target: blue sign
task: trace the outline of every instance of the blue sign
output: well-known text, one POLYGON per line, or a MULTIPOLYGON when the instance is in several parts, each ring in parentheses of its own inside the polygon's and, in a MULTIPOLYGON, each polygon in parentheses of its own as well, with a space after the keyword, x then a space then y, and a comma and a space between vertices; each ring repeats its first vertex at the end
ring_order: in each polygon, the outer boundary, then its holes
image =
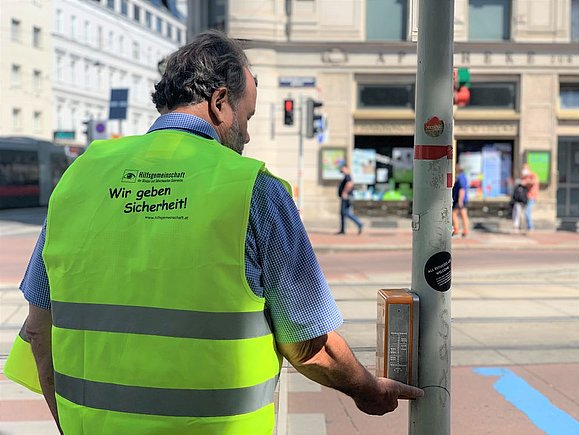
POLYGON ((109 110, 109 119, 116 119, 123 120, 127 119, 128 89, 111 89, 111 94, 109 110))
POLYGON ((315 77, 303 76, 280 76, 279 79, 279 87, 293 87, 291 88, 300 87, 316 87, 316 81, 315 77))

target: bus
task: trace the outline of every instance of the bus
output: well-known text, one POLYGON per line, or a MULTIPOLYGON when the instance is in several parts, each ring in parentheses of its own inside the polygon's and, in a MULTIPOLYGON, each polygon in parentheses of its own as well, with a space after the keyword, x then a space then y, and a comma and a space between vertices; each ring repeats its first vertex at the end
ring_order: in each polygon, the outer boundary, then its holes
POLYGON ((66 169, 78 154, 85 150, 81 147, 72 147, 58 146, 48 141, 26 137, 0 137, 0 209, 47 206, 50 194, 66 169))

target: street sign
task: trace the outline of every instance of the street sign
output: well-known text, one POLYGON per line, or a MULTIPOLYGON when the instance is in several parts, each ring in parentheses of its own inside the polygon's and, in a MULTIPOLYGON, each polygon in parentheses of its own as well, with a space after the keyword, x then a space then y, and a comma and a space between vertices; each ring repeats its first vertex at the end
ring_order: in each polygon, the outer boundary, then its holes
POLYGON ((109 119, 114 119, 123 120, 127 119, 128 89, 111 89, 111 93, 109 111, 109 119))
POLYGON ((290 87, 294 88, 299 87, 316 87, 316 81, 315 77, 307 76, 280 76, 278 82, 280 87, 290 87))
POLYGON ((107 130, 107 121, 105 120, 95 120, 93 121, 92 130, 92 139, 95 140, 101 140, 108 139, 109 137, 107 130))

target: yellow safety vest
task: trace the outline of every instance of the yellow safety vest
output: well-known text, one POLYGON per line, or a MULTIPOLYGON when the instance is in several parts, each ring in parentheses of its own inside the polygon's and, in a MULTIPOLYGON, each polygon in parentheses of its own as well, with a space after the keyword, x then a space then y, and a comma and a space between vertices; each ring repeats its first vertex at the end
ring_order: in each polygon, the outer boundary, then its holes
POLYGON ((50 283, 53 320, 52 342, 58 412, 62 428, 67 435, 96 434, 271 434, 274 426, 274 391, 282 363, 264 312, 264 299, 254 295, 245 278, 244 255, 251 195, 257 174, 265 170, 264 163, 241 156, 214 141, 176 130, 162 130, 139 136, 95 143, 67 170, 50 199, 43 255, 50 283))

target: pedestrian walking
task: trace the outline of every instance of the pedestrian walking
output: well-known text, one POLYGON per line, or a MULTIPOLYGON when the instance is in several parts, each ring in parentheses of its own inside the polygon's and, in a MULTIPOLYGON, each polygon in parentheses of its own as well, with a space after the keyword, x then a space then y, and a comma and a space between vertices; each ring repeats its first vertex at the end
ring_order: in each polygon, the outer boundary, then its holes
POLYGON ((512 212, 513 232, 519 232, 521 225, 521 220, 523 213, 528 201, 528 189, 525 185, 521 184, 521 180, 517 180, 516 185, 513 191, 511 202, 512 206, 512 212))
POLYGON ((30 305, 25 334, 35 356, 42 392, 63 434, 272 434, 274 426, 274 393, 283 357, 308 378, 349 395, 363 413, 382 414, 395 410, 399 397, 418 398, 424 391, 389 379, 376 377, 359 363, 343 338, 335 330, 343 321, 310 244, 286 182, 269 174, 263 163, 240 155, 250 139, 247 126, 256 109, 257 85, 242 47, 218 31, 207 31, 171 55, 152 99, 161 114, 145 135, 93 142, 65 173, 51 197, 46 221, 20 287, 30 305))
POLYGON ((469 222, 467 204, 468 206, 468 181, 463 169, 458 164, 456 167, 456 176, 452 191, 452 197, 453 201, 452 210, 452 214, 453 236, 460 234, 460 226, 459 217, 462 221, 462 236, 465 237, 469 234, 469 222))
POLYGON ((344 176, 338 187, 338 196, 340 199, 340 230, 335 234, 342 235, 346 234, 346 219, 351 219, 357 226, 359 236, 363 230, 363 225, 359 218, 355 215, 353 213, 351 209, 351 200, 354 184, 351 177, 349 168, 347 165, 343 165, 340 169, 340 171, 344 176))
POLYGON ((539 195, 539 178, 529 167, 528 163, 523 163, 521 171, 521 182, 527 189, 527 202, 524 208, 525 216, 528 230, 530 231, 534 229, 533 213, 533 209, 539 195))

